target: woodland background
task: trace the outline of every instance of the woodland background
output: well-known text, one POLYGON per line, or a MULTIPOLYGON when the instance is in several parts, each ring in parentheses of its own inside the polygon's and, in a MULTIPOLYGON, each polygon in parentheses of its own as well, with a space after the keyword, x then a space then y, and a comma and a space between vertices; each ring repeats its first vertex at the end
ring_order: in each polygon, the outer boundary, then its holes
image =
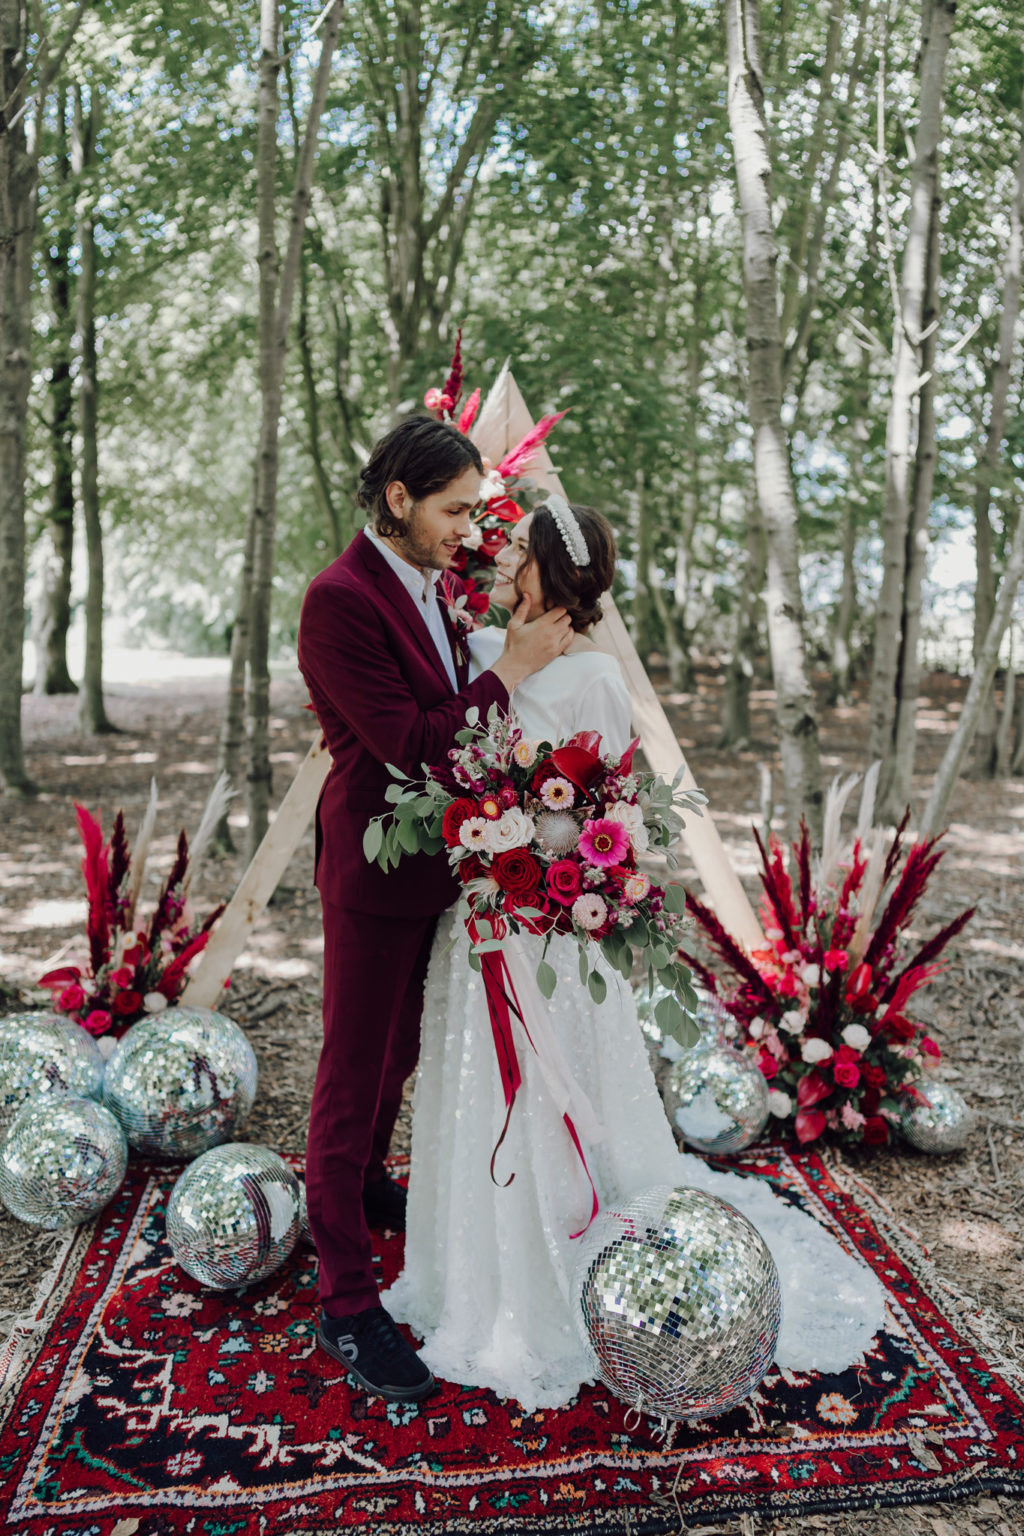
MULTIPOLYGON (((257 833, 272 802, 266 748, 267 656, 294 641, 302 589, 359 526, 352 493, 364 454, 378 433, 443 377, 456 324, 463 325, 469 384, 487 385, 507 354, 535 412, 572 407, 551 445, 572 494, 613 517, 623 555, 619 593, 642 656, 664 655, 675 688, 692 685, 695 656, 715 656, 725 670, 722 741, 748 739, 750 687, 773 674, 787 811, 816 819, 821 773, 809 672, 824 664, 836 702, 861 678, 871 701, 865 756, 884 759, 882 810, 891 814, 911 796, 919 664, 979 673, 972 735, 976 773, 1021 773, 1024 745, 1013 701, 1013 598, 1024 554, 1018 512, 1024 452, 1019 311, 1024 174, 1021 37, 1012 4, 884 1, 555 0, 304 4, 0 1, 0 769, 9 792, 31 791, 19 744, 22 637, 34 636, 36 692, 69 690, 68 622, 88 618, 82 725, 104 727, 100 615, 119 638, 236 656, 221 758, 240 777, 248 710, 250 810, 257 833)), ((959 751, 926 824, 939 821, 970 740, 959 751)))

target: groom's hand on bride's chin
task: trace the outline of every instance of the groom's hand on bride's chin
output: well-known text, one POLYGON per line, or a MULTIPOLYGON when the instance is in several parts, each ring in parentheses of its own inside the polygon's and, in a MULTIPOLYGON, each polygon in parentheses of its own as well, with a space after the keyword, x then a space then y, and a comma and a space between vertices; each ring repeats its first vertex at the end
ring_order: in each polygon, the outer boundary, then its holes
POLYGON ((550 609, 534 620, 528 620, 529 598, 523 597, 512 616, 505 631, 505 648, 492 669, 510 692, 527 678, 564 652, 572 642, 573 632, 568 612, 562 606, 550 609))

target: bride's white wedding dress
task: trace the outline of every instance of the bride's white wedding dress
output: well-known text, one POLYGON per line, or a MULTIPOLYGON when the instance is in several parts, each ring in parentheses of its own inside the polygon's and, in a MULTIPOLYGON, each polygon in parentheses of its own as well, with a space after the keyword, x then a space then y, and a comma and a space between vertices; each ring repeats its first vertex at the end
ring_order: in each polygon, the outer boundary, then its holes
MULTIPOLYGON (((530 1410, 565 1405, 594 1373, 570 1312, 569 1291, 577 1233, 591 1214, 591 1189, 562 1117, 568 1103, 604 1208, 658 1184, 686 1185, 715 1193, 739 1208, 763 1234, 777 1263, 783 1288, 783 1323, 776 1360, 791 1369, 835 1372, 855 1362, 883 1323, 883 1290, 867 1268, 844 1252, 817 1222, 775 1196, 763 1180, 711 1172, 701 1159, 679 1153, 656 1087, 630 988, 619 975, 603 967, 609 994, 599 1007, 579 983, 577 947, 571 938, 555 938, 547 953, 559 979, 550 1005, 541 1004, 532 982, 541 942, 524 936, 507 959, 514 986, 544 1012, 550 1035, 544 1071, 513 1016, 523 1080, 494 1170, 503 1187, 490 1178, 490 1158, 506 1116, 482 980, 470 966, 463 924, 450 911, 440 922, 426 983, 420 1060, 413 1102, 412 1155, 404 1270, 381 1302, 424 1340, 422 1355, 435 1375, 453 1383, 489 1387, 530 1410)), ((600 731, 606 751, 620 753, 629 741, 630 700, 616 661, 600 652, 587 651, 559 658, 515 690, 514 710, 527 736, 555 740, 585 729, 600 731)), ((502 632, 484 629, 470 638, 474 663, 479 671, 491 664, 503 644, 502 632)))

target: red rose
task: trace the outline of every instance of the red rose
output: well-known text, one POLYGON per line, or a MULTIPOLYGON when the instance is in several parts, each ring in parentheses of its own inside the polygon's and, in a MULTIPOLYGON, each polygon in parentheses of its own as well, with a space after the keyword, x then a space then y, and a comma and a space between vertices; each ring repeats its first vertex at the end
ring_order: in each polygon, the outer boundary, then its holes
POLYGON ((820 1137, 824 1131, 827 1123, 825 1114, 822 1110, 805 1108, 797 1111, 794 1124, 798 1140, 802 1143, 808 1143, 820 1137))
POLYGON ((507 537, 504 530, 500 527, 485 531, 477 551, 479 555, 488 560, 493 560, 496 556, 505 546, 507 542, 507 537))
POLYGON ((501 888, 511 896, 523 900, 536 894, 541 879, 541 868, 535 857, 523 848, 501 851, 494 856, 490 871, 501 888))
POLYGON ((111 1025, 111 1014, 105 1010, 95 1009, 88 1013, 83 1022, 83 1027, 91 1034, 95 1036, 104 1035, 111 1025))
POLYGON ((111 984, 121 989, 130 988, 134 978, 134 970, 131 966, 124 965, 112 973, 110 978, 111 984))
POLYGON ((838 1062, 834 1067, 833 1072, 834 1080, 839 1086, 852 1089, 856 1087, 860 1079, 860 1073, 858 1068, 855 1064, 847 1062, 838 1062))
POLYGON ((859 1111, 867 1117, 875 1115, 878 1109, 881 1098, 881 1093, 878 1087, 872 1087, 862 1094, 858 1105, 859 1111))
POLYGON ((759 1052, 758 1061, 758 1066, 765 1079, 770 1081, 778 1073, 778 1064, 774 1056, 768 1051, 763 1049, 759 1052))
POLYGON ((851 1046, 843 1042, 836 1051, 834 1059, 837 1064, 849 1065, 858 1063, 860 1058, 861 1053, 851 1046))
POLYGON ((865 1144, 871 1146, 877 1146, 886 1145, 889 1140, 889 1128, 886 1121, 882 1116, 875 1114, 867 1118, 862 1129, 862 1138, 865 1144))
POLYGON ((444 812, 442 823, 442 836, 449 847, 460 846, 459 830, 465 821, 480 814, 475 801, 462 797, 451 802, 444 812))
POLYGON ((541 917, 536 919, 525 917, 516 910, 516 899, 507 894, 504 899, 505 909, 515 916, 525 929, 532 934, 543 936, 551 931, 558 917, 565 914, 565 909, 557 906, 553 907, 548 898, 538 893, 533 893, 528 904, 541 912, 541 917))
POLYGON ((456 871, 460 879, 464 883, 483 877, 488 872, 479 857, 471 852, 467 857, 459 861, 456 867, 456 871))
POLYGON ((873 1063, 863 1063, 860 1068, 862 1080, 870 1088, 882 1090, 886 1085, 887 1076, 883 1067, 873 1063))
POLYGON ((457 573, 461 573, 466 567, 468 556, 468 552, 464 546, 460 546, 450 559, 448 569, 457 573))
POLYGON ((488 611, 490 603, 489 595, 482 591, 475 591, 468 594, 466 606, 469 612, 476 615, 483 615, 488 611))
POLYGON ((941 1050, 937 1043, 929 1037, 923 1037, 921 1043, 921 1050, 923 1054, 936 1059, 941 1058, 941 1050))
POLYGON ((797 1087, 797 1103, 804 1108, 809 1108, 831 1094, 832 1086, 819 1070, 815 1069, 803 1076, 800 1080, 797 1087))
POLYGON ((59 1008, 67 1012, 73 1012, 82 1006, 85 1001, 85 991, 76 981, 60 992, 58 1003, 59 1008))
POLYGON ((135 990, 130 989, 120 992, 114 1000, 112 1006, 112 1010, 115 1014, 126 1016, 140 1010, 143 1004, 143 998, 141 993, 135 990))
POLYGON ((546 872, 545 883, 548 894, 555 900, 570 907, 582 890, 582 878, 580 866, 572 860, 564 859, 551 864, 546 872))

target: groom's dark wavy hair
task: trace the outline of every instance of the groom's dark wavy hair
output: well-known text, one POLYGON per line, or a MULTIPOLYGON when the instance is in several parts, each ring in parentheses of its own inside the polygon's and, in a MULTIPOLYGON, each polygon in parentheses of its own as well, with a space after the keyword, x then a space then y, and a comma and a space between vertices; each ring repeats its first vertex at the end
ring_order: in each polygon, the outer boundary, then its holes
POLYGON ((376 443, 361 473, 357 504, 371 513, 378 536, 386 538, 401 530, 401 521, 393 517, 386 500, 387 485, 400 481, 415 503, 443 489, 471 465, 483 476, 483 467, 480 453, 470 439, 451 425, 423 413, 408 417, 387 433, 376 443))
MULTIPOLYGON (((611 525, 604 516, 589 506, 569 504, 591 556, 588 565, 579 567, 572 559, 550 509, 542 502, 535 508, 529 532, 527 547, 520 570, 535 560, 542 592, 551 606, 562 606, 568 611, 573 630, 582 632, 599 622, 603 616, 600 604, 601 595, 611 588, 615 573, 616 547, 611 525)), ((516 593, 520 596, 517 572, 516 593)))

